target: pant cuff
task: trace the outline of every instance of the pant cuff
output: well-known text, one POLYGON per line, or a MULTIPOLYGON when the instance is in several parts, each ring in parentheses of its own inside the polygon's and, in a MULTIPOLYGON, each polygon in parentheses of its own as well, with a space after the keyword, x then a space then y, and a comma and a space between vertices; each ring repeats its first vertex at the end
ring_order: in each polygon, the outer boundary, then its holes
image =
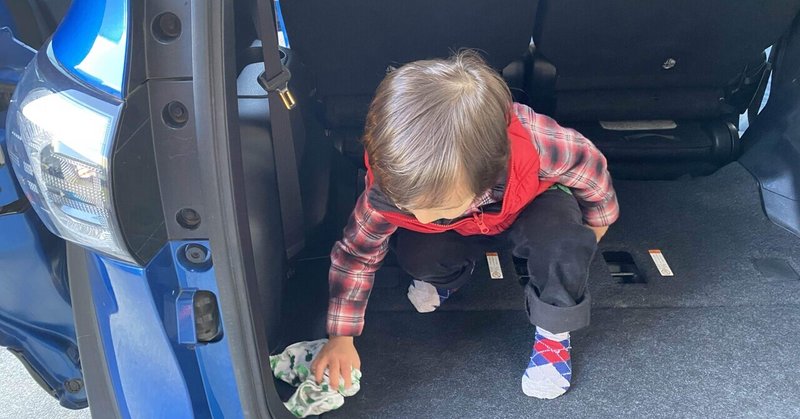
POLYGON ((430 284, 439 289, 448 290, 454 290, 458 289, 467 283, 471 278, 477 263, 470 261, 467 265, 463 266, 461 271, 455 275, 451 275, 445 278, 439 277, 427 277, 413 278, 430 284))
POLYGON ((559 307, 543 302, 539 297, 532 286, 525 287, 526 299, 526 306, 530 321, 534 325, 538 326, 552 333, 560 333, 572 331, 588 326, 590 322, 591 297, 587 289, 581 302, 574 306, 568 307, 559 307))

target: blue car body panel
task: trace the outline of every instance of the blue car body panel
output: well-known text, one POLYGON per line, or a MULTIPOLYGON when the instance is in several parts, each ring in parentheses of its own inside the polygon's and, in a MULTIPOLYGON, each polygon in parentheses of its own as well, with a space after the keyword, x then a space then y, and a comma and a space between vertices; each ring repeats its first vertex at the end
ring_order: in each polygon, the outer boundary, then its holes
MULTIPOLYGON (((97 309, 96 316, 117 403, 123 417, 158 417, 181 418, 204 417, 242 417, 227 341, 224 336, 217 342, 199 345, 195 342, 179 343, 179 333, 187 327, 195 328, 190 305, 179 305, 179 296, 187 291, 206 290, 216 294, 217 290, 213 267, 203 270, 193 270, 183 265, 180 255, 186 243, 169 243, 145 268, 132 266, 98 254, 88 253, 89 279, 97 309)), ((207 248, 208 244, 193 242, 207 248)))
POLYGON ((52 40, 53 53, 63 67, 77 78, 96 88, 111 94, 121 99, 124 91, 123 85, 127 72, 126 63, 129 33, 129 0, 73 0, 69 11, 54 34, 52 40))
MULTIPOLYGON (((11 166, 9 163, 0 165, 0 207, 6 206, 19 200, 22 195, 17 184, 14 180, 14 176, 11 170, 11 166)), ((5 157, 7 154, 5 147, 5 131, 4 126, 5 116, 5 112, 0 112, 0 135, 0 151, 5 157)))
MULTIPOLYGON (((4 14, 5 6, 0 3, 0 52, 0 84, 11 85, 16 85, 24 68, 32 59, 35 51, 14 39, 11 26, 3 26, 4 22, 10 23, 10 15, 4 14)), ((5 137, 5 129, 6 115, 5 111, 0 111, 0 207, 6 206, 19 200, 22 195, 21 191, 16 182, 9 161, 3 161, 8 159, 5 137)))
POLYGON ((0 2, 0 28, 7 28, 12 32, 16 30, 16 26, 13 20, 5 2, 0 2))
MULTIPOLYGON (((71 306, 63 240, 51 234, 27 204, 22 212, 0 216, 0 283, 5 289, 0 295, 0 344, 16 350, 57 394, 63 405, 73 408, 86 407, 87 395, 84 386, 74 392, 66 391, 65 383, 81 379, 81 365, 99 361, 78 357, 73 314, 83 310, 92 310, 98 327, 97 334, 115 409, 123 417, 167 417, 171 418, 216 417, 236 418, 243 416, 227 339, 224 334, 214 343, 197 343, 192 297, 200 290, 218 294, 212 260, 201 266, 194 265, 181 256, 188 243, 170 242, 144 267, 131 265, 89 250, 85 256, 93 309, 79 303, 71 306)), ((52 39, 50 58, 58 63, 63 70, 86 87, 123 101, 127 71, 130 5, 127 0, 74 0, 70 10, 52 39)), ((0 168, 0 185, 12 201, 24 201, 8 163, 0 168)), ((209 249, 208 242, 194 240, 193 244, 209 249)), ((21 66, 12 72, 18 81, 21 66)), ((0 142, 4 143, 4 131, 0 131, 0 142)), ((101 416, 109 412, 92 412, 101 416)))
POLYGON ((4 289, 0 296, 0 346, 7 347, 25 362, 40 383, 45 384, 52 395, 59 399, 62 405, 72 408, 81 408, 87 405, 86 391, 81 387, 77 392, 66 391, 65 382, 82 379, 71 304, 67 287, 65 264, 64 242, 50 233, 42 224, 32 209, 27 208, 23 213, 0 215, 0 267, 0 283, 4 289))
MULTIPOLYGON (((64 241, 49 232, 24 199, 13 175, 11 164, 7 161, 0 168, 0 208, 5 208, 0 217, 0 285, 0 345, 8 348, 23 362, 38 382, 66 407, 81 408, 87 405, 86 393, 81 383, 81 372, 71 304, 67 287, 64 241), (67 390, 67 381, 70 385, 71 391, 67 390)), ((14 39, 9 28, 2 28, 0 35, 0 84, 15 85, 24 68, 33 56, 34 52, 14 39)), ((3 111, 0 115, 0 149, 7 160, 5 129, 6 116, 3 111)))

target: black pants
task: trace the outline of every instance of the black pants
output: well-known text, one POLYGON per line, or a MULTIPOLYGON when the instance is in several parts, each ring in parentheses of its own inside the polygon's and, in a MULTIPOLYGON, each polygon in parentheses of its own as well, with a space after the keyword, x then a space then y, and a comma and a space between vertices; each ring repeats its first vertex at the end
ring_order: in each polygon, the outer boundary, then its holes
POLYGON ((530 280, 525 287, 526 307, 531 323, 554 333, 576 330, 589 325, 591 300, 587 288, 589 266, 597 247, 594 232, 582 224, 582 215, 576 200, 572 195, 560 190, 548 190, 533 201, 521 214, 509 230, 497 236, 462 236, 457 233, 425 234, 399 229, 397 233, 395 249, 400 266, 414 278, 427 282, 439 288, 456 289, 468 281, 478 259, 485 257, 485 252, 500 249, 511 249, 514 256, 527 259, 530 280))

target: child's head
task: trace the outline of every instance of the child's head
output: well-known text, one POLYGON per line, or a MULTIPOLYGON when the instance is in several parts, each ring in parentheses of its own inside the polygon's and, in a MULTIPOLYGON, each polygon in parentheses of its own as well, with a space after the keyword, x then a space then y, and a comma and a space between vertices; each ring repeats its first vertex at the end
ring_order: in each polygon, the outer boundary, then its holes
POLYGON ((413 213, 420 221, 425 223, 442 218, 455 218, 464 212, 475 197, 493 186, 505 170, 509 152, 509 145, 506 132, 511 102, 511 93, 502 78, 475 53, 466 51, 445 59, 418 61, 407 64, 387 75, 378 88, 367 117, 364 141, 376 182, 387 197, 397 206, 413 213))

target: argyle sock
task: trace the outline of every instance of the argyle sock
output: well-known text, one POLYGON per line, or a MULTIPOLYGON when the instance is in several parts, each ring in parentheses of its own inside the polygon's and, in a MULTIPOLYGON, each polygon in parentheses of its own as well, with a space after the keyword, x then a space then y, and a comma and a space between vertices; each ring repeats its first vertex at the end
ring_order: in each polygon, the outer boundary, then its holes
POLYGON ((553 399, 565 393, 570 388, 571 374, 570 341, 569 332, 554 334, 536 326, 535 340, 529 364, 522 378, 522 389, 526 395, 542 399, 553 399))
POLYGON ((417 311, 421 313, 428 313, 434 311, 448 298, 457 290, 439 289, 425 281, 413 280, 408 290, 408 298, 417 311))

